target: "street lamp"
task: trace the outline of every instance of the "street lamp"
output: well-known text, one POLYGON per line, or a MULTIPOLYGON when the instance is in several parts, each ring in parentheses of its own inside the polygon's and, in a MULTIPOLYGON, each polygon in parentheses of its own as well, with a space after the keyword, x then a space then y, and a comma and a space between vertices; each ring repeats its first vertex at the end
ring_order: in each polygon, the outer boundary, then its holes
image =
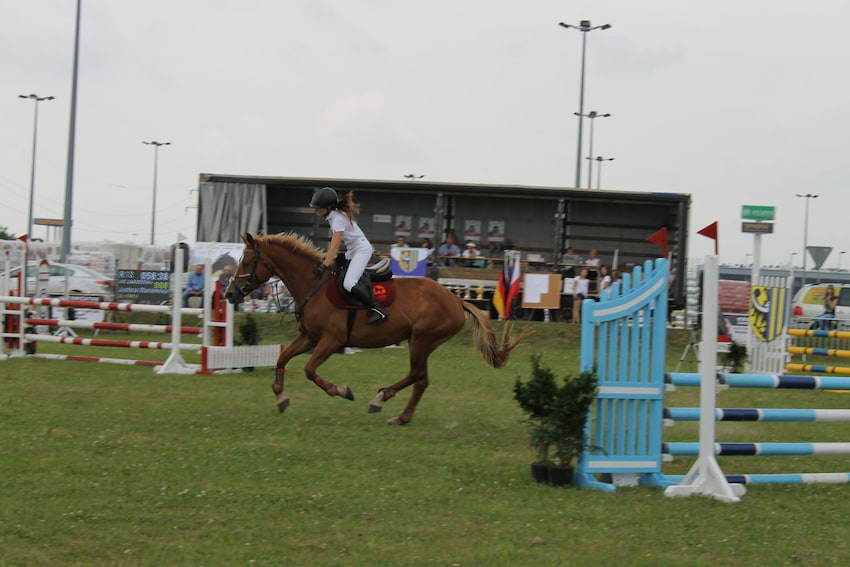
POLYGON ((838 272, 842 271, 841 270, 841 265, 842 255, 846 253, 846 251, 842 251, 839 253, 838 260, 838 272))
POLYGON ((160 146, 165 146, 170 145, 170 142, 162 142, 154 141, 148 142, 144 141, 141 143, 148 145, 153 145, 155 149, 153 184, 152 214, 151 225, 150 244, 153 245, 155 241, 155 219, 156 205, 157 183, 158 157, 158 151, 160 146))
POLYGON ((745 267, 751 264, 749 260, 752 255, 751 253, 745 253, 745 260, 744 265, 745 267))
POLYGON ((33 214, 34 206, 34 191, 36 164, 37 130, 38 122, 38 105, 40 102, 54 100, 54 96, 41 97, 36 94, 31 94, 27 95, 17 95, 23 99, 30 99, 34 101, 34 119, 31 169, 30 190, 28 218, 27 231, 28 238, 32 237, 33 214))
POLYGON ((796 252, 792 252, 791 254, 790 252, 790 259, 789 264, 790 262, 790 266, 793 270, 794 265, 794 261, 793 259, 797 254, 796 252))
POLYGON ((817 196, 819 195, 811 194, 800 195, 802 194, 796 194, 796 197, 805 199, 804 236, 803 259, 801 285, 806 285, 807 243, 808 234, 809 202, 811 199, 819 197, 817 196))
MULTIPOLYGON (((615 158, 605 158, 601 156, 598 156, 594 158, 590 157, 584 158, 590 160, 597 161, 598 165, 597 172, 597 190, 599 190, 601 186, 601 168, 602 162, 607 161, 614 161, 615 158)), ((590 164, 589 169, 592 169, 592 164, 590 164)))
POLYGON ((424 178, 425 174, 420 175, 416 175, 411 173, 409 174, 405 174, 403 177, 407 179, 413 180, 420 179, 424 178))
POLYGON ((569 29, 575 29, 583 33, 582 38, 581 72, 580 85, 580 89, 579 110, 577 114, 579 119, 578 138, 576 165, 576 173, 575 188, 580 188, 581 184, 582 143, 583 133, 584 102, 585 65, 586 55, 586 44, 587 32, 598 30, 605 30, 613 27, 609 24, 597 26, 591 26, 590 20, 582 20, 578 26, 561 22, 560 21, 559 26, 569 29))
MULTIPOLYGON (((594 125, 594 119, 602 117, 610 117, 611 113, 600 114, 595 111, 591 111, 583 117, 590 118, 590 130, 588 158, 586 159, 592 159, 593 153, 594 125)), ((588 167, 588 189, 592 189, 592 167, 588 167)), ((573 114, 578 115, 578 112, 573 114)))

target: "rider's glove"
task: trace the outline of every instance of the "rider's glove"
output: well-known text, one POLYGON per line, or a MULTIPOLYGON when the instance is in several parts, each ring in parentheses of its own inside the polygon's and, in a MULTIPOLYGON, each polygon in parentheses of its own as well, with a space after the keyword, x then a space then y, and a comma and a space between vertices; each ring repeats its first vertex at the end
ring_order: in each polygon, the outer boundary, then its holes
POLYGON ((313 273, 316 280, 321 279, 325 272, 329 267, 322 262, 313 268, 313 273))

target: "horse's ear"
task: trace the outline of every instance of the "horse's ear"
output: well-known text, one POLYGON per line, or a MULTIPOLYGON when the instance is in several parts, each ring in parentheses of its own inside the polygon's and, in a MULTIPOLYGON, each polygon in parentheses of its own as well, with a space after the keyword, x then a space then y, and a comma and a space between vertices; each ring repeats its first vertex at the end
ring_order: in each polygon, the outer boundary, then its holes
POLYGON ((254 241, 253 237, 250 233, 246 233, 242 235, 241 236, 241 237, 246 246, 253 248, 254 246, 254 241))

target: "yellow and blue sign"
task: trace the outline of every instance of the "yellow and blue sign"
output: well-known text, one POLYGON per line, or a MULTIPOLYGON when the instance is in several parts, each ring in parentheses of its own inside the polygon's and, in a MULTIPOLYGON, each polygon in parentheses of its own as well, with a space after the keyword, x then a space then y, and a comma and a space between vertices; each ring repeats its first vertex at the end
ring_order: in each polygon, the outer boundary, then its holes
POLYGON ((770 342, 783 334, 786 326, 788 313, 787 305, 787 290, 781 287, 753 286, 751 290, 751 297, 749 311, 750 326, 754 335, 762 342, 770 342))

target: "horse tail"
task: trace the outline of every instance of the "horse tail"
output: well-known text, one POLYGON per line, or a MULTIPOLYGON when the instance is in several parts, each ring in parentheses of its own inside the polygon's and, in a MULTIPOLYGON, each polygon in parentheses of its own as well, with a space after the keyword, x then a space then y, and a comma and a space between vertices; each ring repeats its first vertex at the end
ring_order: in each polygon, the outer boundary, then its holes
POLYGON ((497 339, 488 314, 480 310, 472 304, 462 300, 463 310, 471 317, 472 325, 473 339, 476 347, 487 364, 494 368, 503 368, 507 362, 511 351, 521 343, 529 333, 525 332, 515 339, 511 337, 512 321, 507 321, 504 326, 501 339, 497 339))

